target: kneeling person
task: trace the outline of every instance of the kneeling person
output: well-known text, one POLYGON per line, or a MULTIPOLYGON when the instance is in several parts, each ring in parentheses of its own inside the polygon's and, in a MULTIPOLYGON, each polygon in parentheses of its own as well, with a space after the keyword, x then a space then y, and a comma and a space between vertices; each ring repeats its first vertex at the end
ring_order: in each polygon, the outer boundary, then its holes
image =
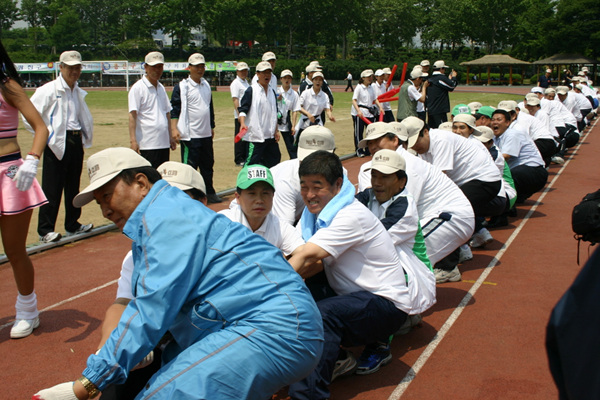
POLYGON ((268 168, 261 165, 247 165, 239 173, 237 179, 237 189, 235 197, 239 206, 219 211, 233 221, 240 223, 281 250, 285 256, 292 255, 295 250, 304 243, 300 234, 292 225, 280 219, 271 212, 275 190, 272 174, 268 168))

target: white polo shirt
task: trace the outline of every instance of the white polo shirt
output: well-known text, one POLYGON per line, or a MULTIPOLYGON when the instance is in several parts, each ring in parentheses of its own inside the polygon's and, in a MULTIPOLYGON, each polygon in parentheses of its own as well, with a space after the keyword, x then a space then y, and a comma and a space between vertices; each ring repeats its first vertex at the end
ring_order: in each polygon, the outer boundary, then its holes
MULTIPOLYGON (((363 84, 358 84, 353 93, 352 100, 357 100, 357 105, 372 106, 376 97, 372 85, 366 86, 363 84)), ((366 108, 360 106, 360 109, 365 118, 370 118, 374 115, 366 108)), ((351 109, 351 116, 357 116, 357 111, 352 104, 351 109)))
MULTIPOLYGON (((309 89, 304 90, 300 96, 300 106, 315 117, 319 117, 323 111, 330 108, 329 97, 321 89, 317 95, 314 90, 314 86, 309 89)), ((310 120, 305 116, 303 114, 300 120, 299 129, 304 129, 310 126, 310 120)), ((319 120, 319 125, 323 125, 323 121, 319 120)))
MULTIPOLYGON (((230 85, 231 98, 237 98, 240 102, 246 90, 249 86, 249 83, 245 79, 241 79, 238 75, 230 85)), ((236 109, 234 109, 234 118, 237 119, 238 117, 238 113, 236 109)))
MULTIPOLYGON (((263 223, 254 233, 259 235, 267 241, 282 251, 285 256, 289 256, 297 248, 305 243, 298 231, 291 225, 281 220, 270 212, 263 223)), ((240 206, 219 211, 219 213, 225 215, 231 220, 239 223, 252 230, 240 206)))
POLYGON ((397 252, 392 250, 394 246, 392 239, 379 220, 363 205, 355 199, 351 204, 341 209, 328 227, 319 229, 308 241, 317 245, 331 255, 323 260, 324 268, 329 284, 338 295, 343 295, 361 291, 366 291, 385 298, 393 302, 398 309, 407 312, 411 311, 411 302, 402 266, 397 252))
MULTIPOLYGON (((386 83, 384 80, 381 85, 376 81, 374 81, 372 85, 374 89, 374 93, 376 98, 380 95, 385 93, 389 90, 393 90, 393 85, 390 85, 390 88, 386 90, 386 83)), ((391 109, 390 102, 385 102, 381 104, 384 111, 391 111, 391 109)))
POLYGON ((551 135, 554 139, 558 139, 560 135, 559 134, 555 126, 551 124, 551 122, 550 117, 545 109, 541 108, 540 107, 534 116, 534 118, 535 118, 540 121, 541 124, 547 128, 551 135))
POLYGON ((537 118, 523 112, 519 112, 516 120, 518 125, 521 126, 522 130, 526 131, 534 141, 540 139, 554 139, 547 125, 537 118))
MULTIPOLYGON (((212 98, 212 94, 210 85, 203 77, 199 84, 188 78, 187 81, 188 86, 187 97, 187 115, 189 123, 190 138, 206 138, 212 136, 212 130, 210 122, 210 103, 212 98)), ((182 108, 181 113, 186 112, 182 108)), ((183 99, 182 104, 183 107, 183 99)))
POLYGON ((140 150, 147 150, 164 149, 170 147, 170 139, 169 135, 167 114, 172 108, 170 102, 163 86, 159 81, 156 88, 148 80, 145 75, 131 87, 128 97, 129 112, 133 111, 137 111, 136 128, 136 137, 140 150))
POLYGON ((288 111, 293 112, 291 113, 300 111, 300 106, 299 97, 296 91, 293 90, 291 84, 289 90, 285 91, 281 85, 278 89, 278 95, 282 95, 284 101, 278 101, 279 111, 281 112, 283 124, 278 124, 279 131, 288 131, 287 120, 287 115, 288 111))
POLYGON ((130 250, 126 255, 123 260, 119 278, 117 283, 118 285, 116 298, 133 299, 132 282, 132 277, 134 266, 132 251, 130 250))
MULTIPOLYGON (((581 121, 583 117, 582 118, 581 112, 578 101, 576 100, 576 96, 575 92, 571 91, 569 91, 566 98, 564 102, 561 101, 564 106, 573 114, 577 121, 581 121)), ((558 94, 557 97, 558 99, 558 94)), ((588 103, 589 105, 589 100, 588 103)))
POLYGON ((429 130, 430 144, 429 149, 426 153, 418 155, 423 159, 446 173, 450 179, 456 183, 459 187, 470 181, 479 180, 486 182, 490 182, 501 181, 502 178, 489 155, 488 151, 479 140, 470 140, 451 132, 435 129, 429 130))
POLYGON ((496 146, 503 154, 507 154, 511 156, 506 162, 511 169, 521 165, 526 165, 531 167, 544 166, 545 164, 538 150, 533 141, 527 133, 519 129, 513 121, 507 130, 502 135, 494 137, 494 142, 496 146))

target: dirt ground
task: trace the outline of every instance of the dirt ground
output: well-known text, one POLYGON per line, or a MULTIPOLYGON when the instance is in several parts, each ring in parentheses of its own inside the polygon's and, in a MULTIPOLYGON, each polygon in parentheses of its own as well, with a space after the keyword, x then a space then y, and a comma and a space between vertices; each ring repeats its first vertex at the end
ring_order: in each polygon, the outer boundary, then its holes
MULTIPOLYGON (((86 99, 94 119, 94 135, 93 146, 85 151, 84 170, 81 179, 81 188, 86 187, 89 182, 85 168, 85 161, 91 155, 105 148, 117 146, 129 147, 127 101, 127 93, 124 89, 117 92, 91 89, 86 99)), ((215 163, 214 185, 217 192, 234 187, 239 168, 233 163, 233 146, 234 124, 232 104, 228 88, 220 87, 213 95, 216 128, 214 141, 215 163)), ((334 91, 335 105, 333 112, 337 122, 327 121, 326 125, 334 134, 337 147, 336 154, 343 155, 354 153, 352 120, 350 114, 352 92, 334 91)), ((100 209, 93 203, 82 208, 81 223, 93 223, 96 227, 111 223, 101 215, 100 209)), ((507 95, 453 93, 451 97, 451 106, 483 96, 488 104, 496 104, 507 95)), ((23 154, 30 150, 33 136, 20 123, 18 136, 23 154)), ((38 210, 33 213, 28 236, 28 246, 38 242, 37 227, 38 210)), ((61 205, 55 230, 64 234, 64 207, 61 205)), ((289 159, 284 143, 280 140, 280 148, 282 155, 282 161, 289 159)), ((171 160, 181 161, 179 148, 171 153, 171 160)), ((41 162, 38 171, 38 180, 41 181, 41 162)), ((0 244, 0 252, 4 253, 4 248, 0 244)), ((395 113, 396 104, 391 107, 395 113)), ((173 88, 166 88, 169 92, 173 88)))

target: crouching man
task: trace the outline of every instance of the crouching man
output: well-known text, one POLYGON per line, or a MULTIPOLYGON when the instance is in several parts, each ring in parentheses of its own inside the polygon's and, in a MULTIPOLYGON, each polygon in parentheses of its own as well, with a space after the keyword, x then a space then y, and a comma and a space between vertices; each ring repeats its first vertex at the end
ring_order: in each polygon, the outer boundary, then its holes
POLYGON ((80 379, 38 392, 38 398, 85 399, 94 397, 108 385, 125 381, 130 370, 148 354, 168 330, 174 339, 164 350, 161 367, 139 394, 137 398, 170 399, 266 399, 282 387, 305 377, 313 370, 321 355, 323 334, 319 311, 300 277, 295 273, 277 248, 223 216, 215 213, 180 190, 169 185, 145 159, 129 148, 109 148, 90 156, 87 165, 91 184, 75 198, 74 205, 80 207, 95 199, 105 216, 116 224, 132 241, 134 268, 132 276, 134 298, 127 305, 118 324, 97 355, 91 355, 80 379))

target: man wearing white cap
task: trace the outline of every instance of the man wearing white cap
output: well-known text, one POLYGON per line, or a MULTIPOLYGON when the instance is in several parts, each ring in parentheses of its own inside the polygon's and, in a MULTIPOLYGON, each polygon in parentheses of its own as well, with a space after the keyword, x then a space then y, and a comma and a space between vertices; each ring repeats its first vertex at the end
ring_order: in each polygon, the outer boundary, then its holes
POLYGON ((545 89, 552 86, 552 79, 551 75, 552 73, 552 69, 547 68, 549 69, 546 69, 545 74, 540 76, 538 82, 537 81, 537 86, 542 88, 545 89))
POLYGON ((376 96, 372 85, 374 72, 370 69, 366 69, 361 72, 361 77, 352 97, 352 102, 351 115, 353 120, 354 132, 354 142, 356 154, 359 158, 369 155, 368 149, 359 148, 358 144, 363 138, 364 129, 367 125, 363 118, 371 122, 375 122, 377 116, 384 111, 376 96))
POLYGON ((144 65, 145 75, 132 86, 128 94, 130 148, 138 152, 151 163, 154 169, 170 159, 169 149, 175 150, 179 138, 172 134, 170 119, 170 112, 172 108, 164 87, 159 81, 162 75, 164 66, 164 56, 159 52, 151 52, 146 55, 144 65))
MULTIPOLYGON (((230 91, 234 109, 234 137, 239 133, 240 127, 238 109, 242 98, 249 85, 247 78, 249 70, 247 63, 243 62, 239 62, 236 66, 236 77, 230 85, 230 91)), ((237 166, 243 166, 247 158, 248 142, 241 140, 234 144, 234 161, 237 166)))
POLYGON ((213 184, 213 176, 214 158, 213 143, 215 123, 214 110, 211 87, 204 77, 205 71, 205 60, 203 55, 199 53, 194 53, 188 59, 189 76, 174 87, 171 99, 172 110, 171 115, 171 123, 173 132, 180 138, 181 154, 181 161, 195 169, 199 169, 206 186, 206 193, 209 204, 218 203, 222 201, 215 191, 213 184))
POLYGON ((260 164, 270 168, 280 163, 281 155, 278 143, 280 136, 277 126, 278 118, 276 87, 272 89, 269 83, 272 79, 272 65, 266 61, 261 61, 256 68, 258 80, 246 89, 238 109, 239 113, 240 130, 247 130, 243 138, 249 145, 247 164, 260 164))
POLYGON ((352 93, 354 89, 353 89, 352 85, 353 77, 350 71, 347 72, 347 76, 344 80, 348 81, 347 82, 347 85, 344 91, 346 92, 349 88, 352 93))
POLYGON ((105 215, 131 239, 134 268, 132 276, 134 299, 128 303, 116 327, 98 353, 89 357, 81 378, 41 391, 37 394, 41 399, 93 398, 108 385, 125 380, 133 367, 140 362, 168 331, 174 339, 163 351, 162 367, 146 384, 137 398, 153 397, 164 399, 267 398, 284 386, 299 380, 313 370, 322 353, 323 333, 321 319, 315 303, 299 275, 293 272, 279 250, 248 230, 214 212, 163 180, 149 162, 130 149, 110 147, 88 158, 90 185, 75 198, 74 205, 82 206, 95 199, 105 215), (272 368, 274 358, 280 363, 279 368, 272 368))
MULTIPOLYGON (((272 73, 269 83, 269 87, 277 93, 277 77, 275 74, 276 56, 273 52, 269 51, 262 54, 262 62, 267 62, 270 64, 272 73)), ((257 83, 259 78, 259 77, 256 73, 252 79, 251 84, 257 83)))
POLYGON ((418 116, 417 111, 418 104, 425 102, 429 80, 427 80, 428 74, 424 72, 419 68, 414 68, 410 74, 410 79, 407 79, 400 88, 397 113, 396 118, 398 122, 410 116, 418 116))
POLYGON ((290 224, 281 220, 272 213, 275 186, 271 172, 268 168, 260 165, 246 165, 239 173, 237 177, 235 198, 239 206, 223 210, 219 212, 233 221, 241 224, 263 238, 276 247, 280 249, 286 258, 293 255, 294 251, 305 243, 299 232, 290 224))
MULTIPOLYGON (((415 199, 426 244, 428 258, 434 267, 440 270, 444 267, 455 273, 449 274, 438 272, 436 276, 438 283, 461 280, 461 276, 457 266, 460 261, 458 248, 469 240, 473 234, 474 224, 474 217, 473 208, 464 194, 455 183, 437 168, 423 160, 411 154, 402 146, 408 142, 408 132, 407 125, 413 132, 420 128, 416 122, 419 118, 409 117, 402 123, 395 122, 383 125, 385 129, 379 129, 380 122, 372 123, 367 129, 367 137, 361 142, 359 146, 368 146, 372 154, 383 149, 396 150, 405 160, 408 180, 407 185, 408 191, 415 199)), ((361 166, 359 174, 359 183, 358 190, 363 191, 371 186, 371 176, 365 171, 372 165, 370 161, 361 166)))
POLYGON ((291 159, 297 158, 297 145, 295 144, 296 126, 298 118, 298 114, 301 108, 298 93, 292 89, 292 83, 293 73, 288 69, 281 72, 280 78, 282 83, 278 90, 278 110, 279 114, 278 123, 278 128, 284 140, 289 157, 291 159))
MULTIPOLYGON (((415 201, 406 188, 407 177, 406 170, 406 163, 403 157, 394 150, 388 149, 383 149, 374 153, 370 169, 372 187, 356 195, 357 199, 370 210, 382 223, 392 238, 407 277, 409 291, 414 292, 412 307, 408 315, 419 315, 417 322, 422 319, 419 314, 425 311, 436 302, 436 282, 431 264, 427 256, 425 244, 419 221, 419 217, 415 201)), ((360 357, 356 373, 360 375, 369 374, 375 372, 382 366, 391 361, 390 340, 366 346, 360 357)), ((379 125, 379 129, 388 130, 385 126, 375 123, 379 125)), ((412 326, 406 323, 408 331, 412 326)))
POLYGON ((304 208, 304 203, 302 198, 299 178, 298 173, 299 166, 302 160, 311 153, 319 150, 323 150, 331 152, 335 151, 335 141, 333 133, 327 128, 319 125, 313 125, 305 129, 301 138, 299 139, 298 146, 297 158, 284 161, 270 169, 274 179, 275 193, 273 203, 273 213, 280 219, 292 225, 296 224, 300 217, 304 208))
POLYGON ((422 60, 419 65, 424 73, 429 73, 430 67, 430 61, 428 60, 422 60))
POLYGON ((448 78, 445 74, 447 67, 443 60, 437 60, 433 66, 433 73, 429 79, 429 86, 427 89, 427 99, 426 104, 428 116, 428 125, 433 129, 437 128, 441 123, 448 120, 447 114, 450 110, 449 93, 455 89, 458 84, 457 73, 454 69, 448 78))
MULTIPOLYGON (((87 93, 80 88, 77 82, 82 72, 82 61, 80 53, 76 51, 64 51, 60 57, 60 74, 58 78, 38 88, 32 96, 31 101, 42 117, 50 132, 47 148, 44 150, 41 187, 48 200, 47 204, 40 207, 37 231, 42 243, 55 242, 61 238, 61 234, 55 231, 56 222, 63 192, 65 199, 65 218, 64 227, 68 235, 84 233, 92 230, 93 224, 82 224, 78 221, 82 211, 72 205, 73 199, 79 190, 80 180, 84 156, 84 148, 91 148, 93 135, 93 119, 85 101, 87 93)), ((23 116, 23 121, 28 130, 34 131, 23 116)))

